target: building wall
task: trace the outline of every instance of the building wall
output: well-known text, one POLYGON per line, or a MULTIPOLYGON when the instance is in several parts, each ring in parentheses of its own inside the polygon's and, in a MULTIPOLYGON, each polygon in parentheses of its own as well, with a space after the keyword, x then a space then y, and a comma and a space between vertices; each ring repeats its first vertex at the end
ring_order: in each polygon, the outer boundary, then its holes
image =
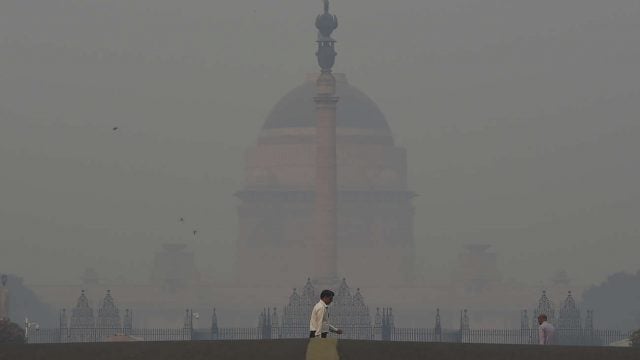
MULTIPOLYGON (((308 277, 313 277, 313 247, 314 215, 313 192, 285 191, 271 192, 264 190, 242 196, 243 200, 239 208, 239 236, 237 247, 236 273, 242 285, 298 285, 308 277)), ((354 286, 396 286, 407 284, 411 278, 413 259, 413 209, 409 199, 411 195, 405 192, 363 191, 342 191, 338 207, 338 274, 347 277, 354 286)))
MULTIPOLYGON (((316 137, 317 105, 314 101, 317 91, 318 74, 309 75, 304 84, 293 89, 278 102, 266 120, 255 145, 246 151, 245 186, 237 195, 240 201, 238 212, 239 223, 235 274, 242 286, 278 286, 303 283, 307 277, 314 277, 313 242, 315 238, 314 211, 314 199, 316 160, 316 137)), ((347 277, 353 286, 401 286, 409 284, 412 275, 414 246, 412 192, 408 191, 406 150, 395 145, 386 119, 373 100, 357 88, 349 84, 344 74, 334 74, 338 98, 336 140, 338 198, 338 276, 347 277)))
MULTIPOLYGON (((339 189, 360 189, 365 190, 372 189, 381 190, 388 189, 405 190, 407 186, 406 152, 403 148, 381 144, 355 144, 346 142, 344 138, 337 146, 338 182, 339 189)), ((246 156, 247 163, 245 180, 247 188, 300 189, 313 189, 315 181, 315 144, 306 142, 294 144, 262 144, 248 150, 246 156)))

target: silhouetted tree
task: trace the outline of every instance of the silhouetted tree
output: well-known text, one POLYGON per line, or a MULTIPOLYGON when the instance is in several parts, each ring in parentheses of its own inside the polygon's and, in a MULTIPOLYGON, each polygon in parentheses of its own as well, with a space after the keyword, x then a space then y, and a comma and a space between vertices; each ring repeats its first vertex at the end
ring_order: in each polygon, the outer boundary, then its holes
POLYGON ((25 285, 22 278, 9 274, 8 284, 10 300, 9 319, 23 319, 27 317, 31 319, 35 319, 42 327, 52 327, 57 326, 57 313, 51 309, 51 307, 43 302, 34 292, 25 285))
POLYGON ((24 330, 19 327, 18 325, 7 320, 0 320, 0 344, 5 344, 9 343, 20 344, 25 343, 24 330))
POLYGON ((631 345, 634 347, 640 347, 640 329, 638 330, 636 330, 631 336, 631 345))
POLYGON ((640 289, 640 270, 636 275, 622 272, 611 275, 603 283, 593 286, 584 292, 582 308, 587 309, 593 309, 596 315, 595 326, 601 328, 617 328, 625 330, 636 329, 640 326, 640 289))

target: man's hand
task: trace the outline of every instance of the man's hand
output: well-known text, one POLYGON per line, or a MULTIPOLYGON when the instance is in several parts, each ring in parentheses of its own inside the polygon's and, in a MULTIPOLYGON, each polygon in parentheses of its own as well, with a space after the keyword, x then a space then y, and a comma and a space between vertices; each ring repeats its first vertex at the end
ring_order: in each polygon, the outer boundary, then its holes
POLYGON ((343 334, 343 330, 341 329, 339 329, 335 332, 340 335, 341 334, 343 334))

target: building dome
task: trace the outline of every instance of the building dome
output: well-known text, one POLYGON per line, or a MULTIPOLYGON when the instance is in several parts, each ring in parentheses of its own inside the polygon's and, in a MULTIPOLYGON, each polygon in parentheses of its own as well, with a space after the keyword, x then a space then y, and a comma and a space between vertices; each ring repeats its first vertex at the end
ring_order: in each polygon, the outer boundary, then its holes
MULTIPOLYGON (((339 98, 336 115, 336 158, 338 170, 337 175, 340 189, 379 190, 405 191, 407 186, 406 179, 406 150, 394 144, 392 133, 384 116, 376 104, 364 93, 348 83, 344 74, 334 74, 336 81, 336 94, 339 98)), ((302 84, 283 97, 273 109, 262 127, 255 147, 250 148, 246 154, 246 189, 302 189, 306 191, 315 187, 316 157, 316 127, 317 117, 315 101, 317 75, 310 74, 302 84)))
MULTIPOLYGON (((275 285, 284 283, 295 284, 300 273, 304 273, 317 258, 313 250, 316 243, 315 194, 318 166, 316 129, 318 116, 314 99, 318 93, 317 75, 308 75, 306 81, 284 96, 274 107, 263 125, 256 143, 245 152, 245 185, 236 195, 240 201, 238 212, 239 220, 238 259, 236 264, 239 278, 246 284, 275 285), (255 270, 256 265, 262 270, 258 274, 255 270)), ((336 81, 337 110, 335 148, 337 199, 336 205, 338 257, 336 271, 341 274, 347 274, 358 283, 375 287, 396 286, 410 278, 413 252, 413 208, 411 200, 415 195, 407 186, 407 162, 405 149, 394 144, 388 123, 377 105, 364 93, 348 83, 344 74, 334 74, 336 81), (371 267, 372 263, 391 265, 386 267, 371 267)))
MULTIPOLYGON (((344 74, 334 74, 336 81, 336 94, 340 99, 337 108, 337 127, 342 128, 375 130, 379 133, 383 132, 390 136, 390 130, 385 117, 373 100, 361 91, 348 83, 344 74)), ((315 128, 316 122, 314 96, 316 96, 316 88, 315 81, 318 75, 308 75, 305 83, 295 88, 283 97, 274 107, 267 118, 262 128, 267 131, 276 129, 295 128, 315 128)))

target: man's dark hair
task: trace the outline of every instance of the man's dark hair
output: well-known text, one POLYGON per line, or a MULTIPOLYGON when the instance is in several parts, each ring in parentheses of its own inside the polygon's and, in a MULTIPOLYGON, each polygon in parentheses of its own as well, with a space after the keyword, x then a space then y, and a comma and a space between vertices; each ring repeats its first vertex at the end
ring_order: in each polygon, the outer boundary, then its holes
POLYGON ((326 297, 334 297, 334 292, 330 290, 323 290, 320 295, 320 298, 323 299, 326 297))

